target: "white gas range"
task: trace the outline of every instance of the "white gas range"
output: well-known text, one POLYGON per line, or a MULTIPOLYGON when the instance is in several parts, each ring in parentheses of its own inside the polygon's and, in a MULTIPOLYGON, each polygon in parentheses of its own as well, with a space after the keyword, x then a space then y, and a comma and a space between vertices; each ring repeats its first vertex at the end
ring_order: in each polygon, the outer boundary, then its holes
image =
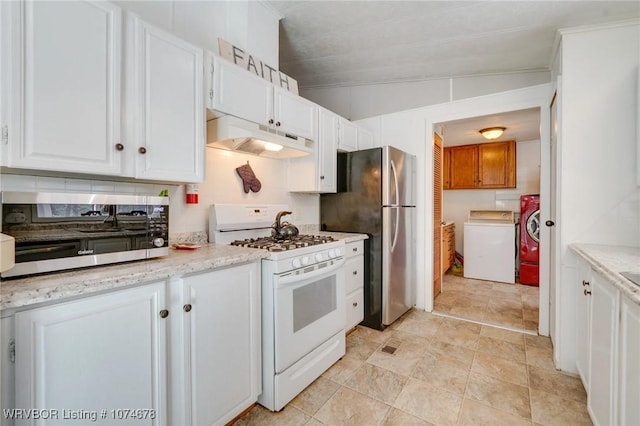
POLYGON ((270 256, 262 261, 262 364, 263 390, 258 400, 260 404, 273 411, 279 411, 291 400, 345 354, 345 307, 344 242, 322 235, 298 235, 289 239, 273 240, 271 226, 277 213, 289 210, 287 205, 243 205, 218 204, 211 206, 209 241, 268 250, 270 256))

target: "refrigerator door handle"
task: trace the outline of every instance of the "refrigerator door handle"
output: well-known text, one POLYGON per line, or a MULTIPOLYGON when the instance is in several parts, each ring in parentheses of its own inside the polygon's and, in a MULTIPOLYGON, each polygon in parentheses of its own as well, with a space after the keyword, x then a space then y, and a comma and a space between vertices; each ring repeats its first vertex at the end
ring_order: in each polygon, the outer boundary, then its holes
POLYGON ((395 195, 395 199, 392 205, 399 205, 399 186, 397 172, 394 160, 390 160, 390 166, 394 183, 395 195))
POLYGON ((397 242, 399 233, 399 229, 400 217, 399 218, 400 212, 400 208, 394 208, 395 212, 395 218, 394 235, 393 237, 391 246, 390 251, 393 252, 395 247, 396 247, 397 242))

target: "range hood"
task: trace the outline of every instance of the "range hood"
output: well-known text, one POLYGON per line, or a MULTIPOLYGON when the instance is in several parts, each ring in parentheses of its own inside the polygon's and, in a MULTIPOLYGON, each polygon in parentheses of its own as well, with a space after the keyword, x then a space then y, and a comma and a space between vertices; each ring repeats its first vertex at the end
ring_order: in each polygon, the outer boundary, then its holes
POLYGON ((215 148, 246 153, 271 158, 290 158, 308 155, 313 152, 313 141, 293 135, 242 119, 228 115, 207 121, 207 146, 215 148))

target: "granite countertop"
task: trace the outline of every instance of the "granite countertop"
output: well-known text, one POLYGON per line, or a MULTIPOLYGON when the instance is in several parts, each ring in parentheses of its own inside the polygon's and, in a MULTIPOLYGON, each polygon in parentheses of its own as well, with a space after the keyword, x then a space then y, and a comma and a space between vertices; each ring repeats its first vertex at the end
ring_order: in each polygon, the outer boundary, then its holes
MULTIPOLYGON (((22 278, 5 279, 0 282, 0 310, 13 310, 41 303, 57 301, 134 285, 167 279, 174 277, 253 261, 268 257, 270 253, 265 250, 232 246, 225 244, 205 243, 197 250, 178 250, 171 248, 169 255, 157 258, 67 271, 22 278)), ((319 235, 327 235, 347 243, 369 238, 366 234, 341 233, 315 231, 319 235)))
POLYGON ((631 247, 600 245, 592 244, 575 243, 570 245, 570 249, 589 263, 595 271, 601 274, 625 295, 637 304, 640 304, 640 287, 621 275, 620 272, 631 272, 640 273, 640 247, 631 247))
POLYGON ((254 261, 268 256, 268 251, 220 244, 203 244, 201 248, 194 250, 182 250, 170 249, 169 255, 153 259, 99 266, 29 277, 3 280, 0 284, 0 310, 23 307, 44 302, 49 302, 133 285, 167 279, 171 277, 254 261))

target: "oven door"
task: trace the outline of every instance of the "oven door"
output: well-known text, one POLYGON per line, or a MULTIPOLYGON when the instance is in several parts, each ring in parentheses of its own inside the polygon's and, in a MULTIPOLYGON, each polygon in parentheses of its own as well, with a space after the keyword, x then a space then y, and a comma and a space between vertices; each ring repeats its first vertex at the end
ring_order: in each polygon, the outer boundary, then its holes
POLYGON ((275 302, 274 310, 275 330, 275 360, 276 374, 280 373, 340 331, 345 328, 345 293, 344 258, 326 261, 313 271, 297 275, 274 276, 275 302))

